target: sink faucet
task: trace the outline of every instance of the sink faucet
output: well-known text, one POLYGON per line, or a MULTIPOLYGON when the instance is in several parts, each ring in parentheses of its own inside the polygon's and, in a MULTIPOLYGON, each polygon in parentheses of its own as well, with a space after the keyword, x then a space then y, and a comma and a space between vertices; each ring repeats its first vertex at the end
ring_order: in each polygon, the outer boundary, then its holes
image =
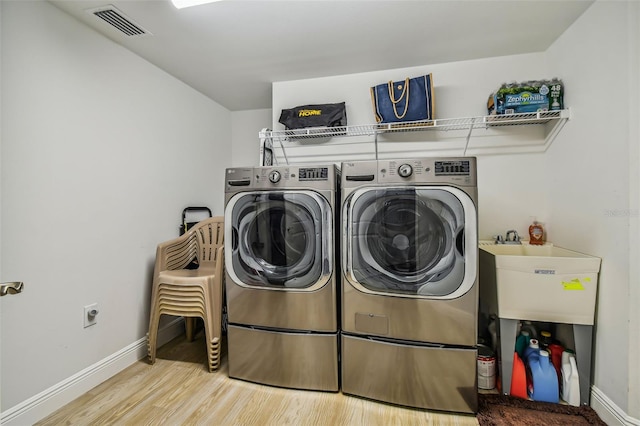
POLYGON ((516 230, 510 230, 506 232, 506 236, 504 238, 500 235, 495 236, 495 244, 521 244, 521 241, 519 236, 516 230))
POLYGON ((505 241, 506 239, 505 243, 510 244, 521 244, 520 238, 516 230, 508 230, 506 234, 505 241), (512 236, 510 239, 510 235, 512 236))

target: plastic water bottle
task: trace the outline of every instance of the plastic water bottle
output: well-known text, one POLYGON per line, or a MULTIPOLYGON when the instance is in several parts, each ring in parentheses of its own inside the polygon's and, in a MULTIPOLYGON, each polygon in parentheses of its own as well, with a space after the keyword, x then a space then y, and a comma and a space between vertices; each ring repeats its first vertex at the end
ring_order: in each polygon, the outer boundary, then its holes
POLYGON ((559 395, 557 375, 555 369, 551 363, 549 357, 548 351, 541 350, 538 357, 532 356, 528 365, 531 372, 533 387, 532 392, 530 396, 533 400, 538 401, 557 403, 559 402, 559 395))
POLYGON ((579 377, 575 355, 570 350, 565 350, 562 355, 562 383, 563 381, 562 399, 569 404, 573 406, 580 406, 580 394, 579 377))

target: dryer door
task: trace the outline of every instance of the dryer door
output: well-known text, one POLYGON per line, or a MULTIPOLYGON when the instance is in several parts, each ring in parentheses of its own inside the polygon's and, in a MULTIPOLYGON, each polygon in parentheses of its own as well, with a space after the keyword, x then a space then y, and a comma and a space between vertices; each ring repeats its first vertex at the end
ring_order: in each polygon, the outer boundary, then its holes
POLYGON ((469 196, 457 188, 442 186, 424 187, 364 188, 355 191, 346 201, 343 212, 344 227, 346 231, 343 239, 344 249, 344 271, 348 281, 361 291, 378 294, 392 294, 416 297, 452 299, 466 293, 474 284, 477 267, 477 217, 475 205, 469 196))
POLYGON ((332 268, 332 257, 333 225, 330 205, 326 199, 319 194, 312 191, 262 191, 236 194, 228 203, 225 214, 226 228, 226 241, 231 242, 231 253, 225 253, 227 271, 235 283, 242 286, 276 289, 298 289, 313 290, 324 285, 328 281, 332 268))

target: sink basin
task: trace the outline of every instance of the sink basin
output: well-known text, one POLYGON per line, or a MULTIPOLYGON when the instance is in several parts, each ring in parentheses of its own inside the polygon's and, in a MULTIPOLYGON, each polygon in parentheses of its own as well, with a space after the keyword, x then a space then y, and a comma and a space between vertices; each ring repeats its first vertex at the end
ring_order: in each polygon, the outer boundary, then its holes
POLYGON ((480 249, 486 251, 496 258, 496 267, 515 268, 524 270, 539 269, 552 269, 556 271, 559 267, 563 270, 571 269, 573 270, 587 267, 590 269, 599 268, 600 259, 574 251, 555 246, 549 243, 542 245, 531 245, 527 243, 519 244, 506 244, 480 243, 480 249))
POLYGON ((480 242, 479 247, 480 296, 481 310, 496 315, 501 318, 592 325, 594 321, 595 305, 600 259, 596 257, 548 244, 537 246, 524 244, 497 244, 480 242))

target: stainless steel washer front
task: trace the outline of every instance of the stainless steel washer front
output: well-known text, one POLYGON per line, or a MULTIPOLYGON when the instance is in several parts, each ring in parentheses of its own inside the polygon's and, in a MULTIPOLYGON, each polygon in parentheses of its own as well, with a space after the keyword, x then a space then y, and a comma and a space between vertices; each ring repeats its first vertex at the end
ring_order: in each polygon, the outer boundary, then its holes
MULTIPOLYGON (((345 263, 346 271, 351 283, 363 291, 381 294, 392 293, 397 294, 435 296, 452 299, 467 292, 474 283, 471 271, 465 271, 466 264, 464 255, 465 225, 474 221, 475 207, 470 197, 459 189, 443 186, 420 187, 411 185, 403 187, 371 188, 362 188, 353 192, 345 207, 345 251, 349 259, 345 263)), ((467 257, 473 257, 474 253, 468 253, 467 257)))
POLYGON ((341 339, 343 392, 403 405, 442 410, 473 412, 477 409, 476 389, 477 295, 477 190, 474 158, 427 158, 342 163, 342 335, 341 339), (391 362, 381 362, 380 354, 387 354, 391 362))
POLYGON ((260 383, 294 388, 338 391, 338 354, 337 259, 335 253, 335 227, 339 174, 335 165, 316 166, 262 167, 227 170, 225 209, 225 254, 230 376, 260 383), (272 349, 286 347, 287 354, 272 349), (306 362, 291 362, 299 358, 306 362), (246 354, 261 354, 255 357, 246 354))
POLYGON ((260 191, 240 193, 230 199, 228 204, 229 218, 232 226, 227 229, 232 242, 233 255, 229 258, 232 267, 228 268, 234 282, 246 287, 266 287, 283 290, 288 288, 314 290, 323 286, 328 280, 333 267, 333 260, 330 255, 333 238, 333 225, 332 210, 327 199, 313 191, 260 191))

